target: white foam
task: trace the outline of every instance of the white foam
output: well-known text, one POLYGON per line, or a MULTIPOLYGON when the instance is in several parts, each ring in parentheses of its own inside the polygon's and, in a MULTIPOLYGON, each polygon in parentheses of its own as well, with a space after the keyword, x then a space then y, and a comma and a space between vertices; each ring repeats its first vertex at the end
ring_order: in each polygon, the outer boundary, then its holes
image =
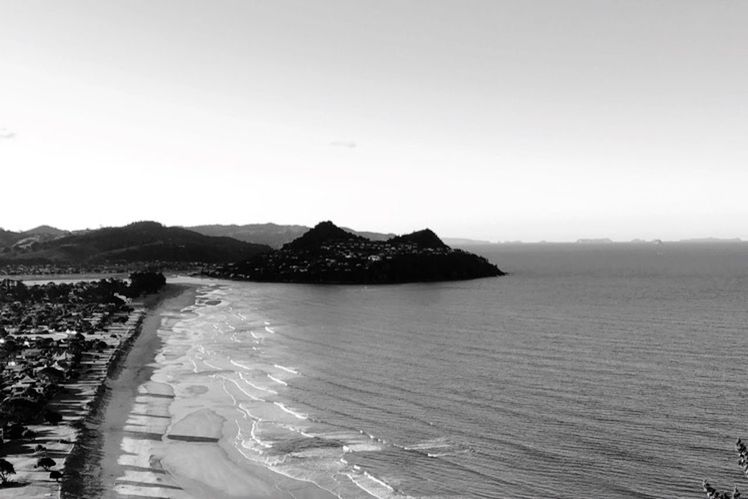
POLYGON ((277 426, 298 434, 307 438, 314 438, 315 435, 304 432, 303 429, 293 425, 276 422, 273 423, 277 426))
POLYGON ((344 453, 357 452, 374 452, 382 450, 382 445, 376 443, 368 442, 361 442, 357 443, 350 443, 343 446, 344 453))
MULTIPOLYGON (((250 398, 255 401, 265 402, 265 400, 254 395, 248 392, 238 383, 234 380, 223 376, 221 376, 221 378, 235 385, 237 389, 250 398)), ((254 387, 258 389, 260 388, 254 387)))
POLYGON ((448 448, 452 446, 447 440, 446 437, 440 437, 421 442, 410 446, 404 446, 403 449, 408 450, 412 450, 421 451, 429 449, 437 449, 448 448))
POLYGON ((365 471, 364 470, 364 475, 368 477, 371 480, 386 488, 391 491, 395 490, 389 485, 383 481, 375 477, 369 473, 365 471))
MULTIPOLYGON (((394 489, 383 481, 364 471, 363 474, 353 473, 346 473, 345 475, 357 486, 366 493, 379 499, 385 499, 393 496, 394 489)), ((357 471, 361 469, 357 466, 353 466, 357 471)))
POLYGON ((225 393, 227 393, 232 400, 232 405, 236 406, 237 405, 237 401, 235 397, 231 394, 229 390, 227 389, 225 379, 223 383, 222 382, 222 387, 225 393))
POLYGON ((246 370, 252 370, 252 368, 248 366, 233 360, 230 360, 230 363, 235 366, 246 370))
POLYGON ((285 412, 292 415, 298 419, 307 420, 308 416, 302 413, 294 411, 293 410, 286 407, 286 406, 279 402, 274 402, 275 405, 285 412))
POLYGON ((245 377, 244 373, 239 373, 240 378, 246 383, 252 387, 258 390, 259 390, 272 394, 276 395, 279 393, 278 392, 269 388, 264 387, 257 385, 250 381, 245 377))
POLYGON ((260 337, 256 335, 253 331, 250 332, 251 336, 255 339, 258 339, 259 341, 260 337))
POLYGON ((277 378, 269 374, 267 374, 267 377, 279 384, 286 386, 288 386, 288 384, 284 381, 277 378))
POLYGON ((282 370, 292 374, 299 375, 299 372, 295 370, 292 368, 286 367, 278 364, 274 364, 274 368, 275 367, 282 370))
POLYGON ((203 360, 203 363, 208 366, 216 370, 222 370, 221 368, 212 364, 206 360, 203 360))
POLYGON ((271 328, 267 326, 265 326, 265 331, 271 334, 275 334, 275 331, 271 328))
MULTIPOLYGON (((250 435, 253 441, 265 448, 269 448, 273 446, 272 445, 261 440, 256 434, 256 427, 260 420, 255 420, 257 421, 253 421, 252 426, 250 431, 250 435)), ((243 440, 242 445, 243 447, 247 448, 243 440)))
POLYGON ((244 415, 245 418, 250 418, 252 422, 250 430, 250 435, 251 439, 250 441, 243 439, 243 434, 239 425, 236 421, 238 431, 237 438, 241 443, 241 447, 245 449, 252 449, 251 442, 254 442, 264 448, 269 448, 273 445, 264 441, 258 437, 256 433, 258 424, 262 421, 262 419, 254 416, 245 404, 238 404, 244 415))

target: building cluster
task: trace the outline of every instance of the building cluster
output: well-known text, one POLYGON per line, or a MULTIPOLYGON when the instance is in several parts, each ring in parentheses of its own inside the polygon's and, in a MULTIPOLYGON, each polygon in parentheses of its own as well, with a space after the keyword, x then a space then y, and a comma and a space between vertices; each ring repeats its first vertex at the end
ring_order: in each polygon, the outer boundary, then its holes
POLYGON ((374 271, 394 260, 405 257, 412 258, 449 254, 454 251, 448 247, 424 247, 415 243, 360 240, 327 241, 318 247, 308 251, 298 250, 281 250, 261 255, 248 262, 227 265, 213 275, 244 279, 274 280, 286 276, 302 276, 306 274, 323 274, 339 275, 349 273, 353 274, 374 271))
POLYGON ((118 291, 127 287, 124 282, 111 280, 95 282, 55 283, 27 286, 20 281, 5 279, 0 282, 0 412, 0 422, 4 428, 11 423, 26 423, 44 416, 52 399, 65 384, 74 382, 97 371, 106 371, 119 346, 131 335, 142 315, 142 311, 136 311, 118 291))
POLYGON ((0 265, 0 276, 34 276, 75 275, 88 273, 101 274, 114 274, 127 272, 130 267, 114 265, 81 265, 59 264, 37 264, 14 263, 8 264, 0 265))
POLYGON ((49 276, 72 275, 110 275, 125 275, 134 271, 148 271, 154 268, 171 271, 192 272, 201 270, 206 264, 200 261, 186 262, 180 262, 149 260, 150 261, 119 263, 80 263, 76 264, 56 263, 41 264, 17 262, 17 263, 0 262, 0 276, 49 276))

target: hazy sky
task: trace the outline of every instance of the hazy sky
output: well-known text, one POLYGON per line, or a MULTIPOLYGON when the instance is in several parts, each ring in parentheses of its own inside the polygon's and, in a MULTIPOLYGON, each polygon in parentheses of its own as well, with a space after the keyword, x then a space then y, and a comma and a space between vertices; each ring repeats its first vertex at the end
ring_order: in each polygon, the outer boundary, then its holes
POLYGON ((266 222, 313 224, 326 219, 359 229, 405 232, 429 226, 442 235, 499 240, 571 240, 590 237, 674 239, 699 236, 748 237, 748 1, 742 0, 485 0, 447 0, 73 1, 0 0, 0 227, 17 230, 45 223, 70 229, 154 219, 170 225, 266 222))

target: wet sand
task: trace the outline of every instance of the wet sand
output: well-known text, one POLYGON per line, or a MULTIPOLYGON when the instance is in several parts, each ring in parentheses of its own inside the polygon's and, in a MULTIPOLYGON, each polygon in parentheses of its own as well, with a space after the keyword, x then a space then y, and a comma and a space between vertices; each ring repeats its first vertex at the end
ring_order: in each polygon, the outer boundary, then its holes
POLYGON ((120 498, 148 497, 171 498, 248 498, 328 499, 336 497, 311 483, 291 479, 248 461, 222 440, 228 422, 209 408, 195 408, 183 403, 175 403, 175 396, 170 384, 157 382, 151 379, 160 366, 156 360, 162 345, 161 335, 168 334, 170 326, 183 308, 194 303, 196 291, 195 286, 180 286, 178 291, 168 296, 146 316, 142 331, 118 373, 110 382, 111 391, 97 430, 100 450, 91 452, 91 459, 97 461, 98 476, 87 477, 86 492, 66 497, 97 497, 120 498))

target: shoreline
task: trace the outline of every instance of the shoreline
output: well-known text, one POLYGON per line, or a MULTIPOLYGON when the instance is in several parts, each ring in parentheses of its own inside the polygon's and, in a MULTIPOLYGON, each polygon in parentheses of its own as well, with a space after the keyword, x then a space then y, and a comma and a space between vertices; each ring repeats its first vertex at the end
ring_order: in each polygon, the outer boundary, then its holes
POLYGON ((61 497, 63 485, 74 476, 71 465, 84 441, 88 425, 100 407, 110 377, 127 353, 142 329, 142 323, 150 308, 160 300, 162 292, 136 299, 130 304, 132 308, 125 323, 120 325, 112 324, 106 329, 90 335, 87 338, 100 340, 108 346, 98 352, 85 352, 79 369, 84 375, 60 384, 61 389, 48 403, 48 408, 62 414, 62 420, 58 425, 30 424, 24 426, 36 433, 33 443, 43 447, 42 451, 33 450, 23 442, 5 446, 5 456, 12 458, 16 471, 12 483, 0 489, 0 498, 11 497, 61 497), (63 472, 62 480, 58 482, 49 478, 49 472, 36 468, 35 463, 43 455, 55 459, 59 470, 63 472))
MULTIPOLYGON (((100 481, 102 472, 101 461, 107 455, 102 445, 102 426, 106 426, 108 419, 117 418, 117 412, 112 409, 120 407, 129 399, 134 399, 134 394, 127 392, 129 385, 119 382, 123 376, 127 374, 129 366, 135 366, 136 374, 149 375, 153 368, 147 365, 152 362, 161 341, 156 334, 147 334, 156 328, 161 316, 158 310, 168 301, 189 293, 194 287, 167 283, 164 289, 154 295, 148 295, 138 300, 144 309, 144 316, 136 331, 117 353, 114 361, 110 366, 109 371, 101 386, 101 392, 87 418, 79 436, 78 441, 65 465, 65 471, 58 497, 63 498, 96 497, 100 495, 89 489, 95 488, 100 481)), ((126 418, 127 412, 122 410, 122 416, 126 418)))
POLYGON ((259 464, 248 461, 226 441, 225 430, 234 425, 208 408, 197 409, 184 407, 184 393, 175 397, 174 390, 157 374, 167 360, 161 356, 164 339, 184 308, 195 303, 199 284, 167 284, 173 288, 149 308, 139 334, 107 381, 107 389, 85 435, 86 445, 81 445, 79 456, 69 464, 78 469, 81 480, 70 480, 63 487, 62 498, 98 497, 113 498, 138 496, 180 498, 247 498, 336 499, 334 495, 310 482, 292 479, 259 464))

